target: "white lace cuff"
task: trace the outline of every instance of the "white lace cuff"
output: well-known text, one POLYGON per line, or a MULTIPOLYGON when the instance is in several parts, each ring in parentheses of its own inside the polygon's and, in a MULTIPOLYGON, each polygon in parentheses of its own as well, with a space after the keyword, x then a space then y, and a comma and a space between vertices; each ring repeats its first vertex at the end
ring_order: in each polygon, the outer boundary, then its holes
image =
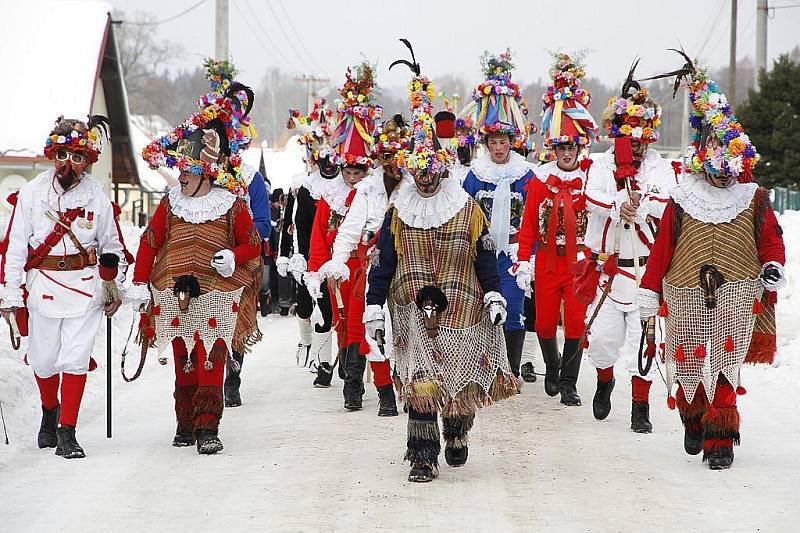
POLYGON ((288 259, 288 266, 287 270, 290 272, 295 272, 299 274, 304 274, 307 270, 307 262, 305 258, 302 254, 296 253, 292 255, 292 257, 288 259))
POLYGON ((640 287, 637 294, 637 304, 639 308, 640 316, 642 319, 646 319, 656 315, 660 305, 660 295, 652 290, 640 287))
POLYGON ((346 264, 332 259, 325 263, 319 270, 320 275, 326 278, 334 278, 341 281, 347 281, 350 275, 350 271, 346 264))
POLYGON ((483 302, 485 306, 487 306, 494 302, 498 302, 505 308, 507 305, 506 299, 498 292, 492 291, 485 294, 483 302))
POLYGON ((779 272, 780 276, 779 280, 775 282, 769 282, 760 277, 765 289, 769 291, 776 291, 786 286, 787 282, 785 277, 785 273, 784 266, 777 262, 773 261, 769 261, 763 265, 760 274, 762 277, 766 268, 771 266, 777 268, 779 272))
POLYGON ((230 277, 233 275, 235 268, 235 256, 232 250, 224 249, 216 253, 211 263, 212 267, 223 277, 230 277))
POLYGON ((283 256, 278 256, 276 260, 276 266, 284 264, 288 265, 290 261, 289 257, 283 256))
POLYGON ((367 306, 363 315, 363 322, 366 323, 376 320, 385 320, 385 317, 382 306, 376 304, 372 304, 367 306))
POLYGON ((6 287, 0 287, 0 308, 4 308, 7 309, 13 307, 17 307, 19 308, 24 307, 23 294, 22 288, 6 287))
POLYGON ((145 284, 132 284, 124 291, 125 297, 132 301, 145 301, 149 300, 151 296, 148 284, 144 283, 145 284))
POLYGON ((524 274, 529 274, 532 276, 534 272, 533 265, 530 261, 521 261, 516 263, 514 269, 513 274, 517 275, 524 274))

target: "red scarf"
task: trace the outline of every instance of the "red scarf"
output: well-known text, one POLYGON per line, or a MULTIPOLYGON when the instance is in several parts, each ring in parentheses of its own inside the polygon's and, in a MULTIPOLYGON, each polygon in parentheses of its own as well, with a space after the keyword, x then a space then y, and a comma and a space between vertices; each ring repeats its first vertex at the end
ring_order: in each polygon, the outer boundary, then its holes
POLYGON ((573 202, 572 191, 581 190, 583 183, 579 177, 568 181, 562 180, 552 173, 547 179, 545 183, 548 187, 557 189, 552 198, 552 205, 547 233, 547 241, 553 248, 553 253, 548 256, 547 270, 555 273, 557 252, 556 235, 558 223, 558 209, 563 205, 563 211, 565 238, 565 246, 568 266, 576 261, 577 252, 576 220, 573 202))

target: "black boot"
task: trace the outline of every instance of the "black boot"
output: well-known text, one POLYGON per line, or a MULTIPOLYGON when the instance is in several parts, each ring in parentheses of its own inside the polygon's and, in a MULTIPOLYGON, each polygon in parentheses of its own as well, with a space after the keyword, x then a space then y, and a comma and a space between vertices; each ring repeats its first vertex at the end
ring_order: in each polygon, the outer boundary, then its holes
POLYGON ((559 383, 559 370, 561 362, 561 358, 558 350, 556 338, 543 338, 539 337, 538 339, 546 367, 546 371, 544 385, 544 389, 548 396, 555 396, 560 392, 559 383))
POLYGON ((340 368, 344 367, 345 375, 343 390, 344 402, 344 407, 350 411, 361 410, 363 405, 364 383, 363 379, 366 366, 366 357, 359 353, 359 343, 353 343, 347 348, 345 360, 340 362, 340 368))
POLYGON ((684 448, 687 454, 692 455, 698 455, 703 449, 704 434, 703 427, 700 416, 689 418, 684 418, 682 415, 682 421, 684 425, 684 448))
POLYGON ((632 401, 631 416, 631 431, 638 433, 652 433, 652 425, 649 419, 649 402, 642 402, 632 401))
POLYGON ((438 471, 434 466, 427 462, 419 459, 415 459, 411 461, 412 467, 409 474, 408 480, 411 482, 429 482, 436 478, 438 471))
POLYGON ((52 448, 56 447, 58 443, 57 436, 57 432, 60 409, 60 405, 56 405, 53 409, 48 410, 42 405, 42 418, 40 428, 37 439, 39 448, 52 448))
POLYGON ((604 420, 609 414, 611 410, 611 394, 615 386, 615 378, 613 378, 608 382, 597 381, 597 388, 593 400, 593 411, 594 417, 598 420, 604 420))
POLYGON ((512 373, 516 377, 520 377, 520 369, 525 333, 524 329, 518 330, 504 330, 505 341, 507 352, 507 356, 512 373))
POLYGON ((243 354, 233 351, 226 361, 226 375, 224 385, 225 407, 237 407, 242 405, 239 388, 241 383, 241 372, 243 361, 243 354))
POLYGON ((338 352, 338 368, 337 370, 339 378, 344 381, 347 379, 347 371, 348 350, 345 346, 345 348, 340 348, 338 352))
POLYGON ((709 453, 707 458, 709 469, 714 470, 719 470, 731 468, 734 458, 733 448, 729 446, 723 446, 714 449, 709 453))
POLYGON ((377 388, 379 399, 379 407, 378 416, 382 417, 391 416, 398 416, 398 412, 396 403, 396 399, 393 386, 391 383, 377 388))
POLYGON ((62 426, 57 429, 57 440, 56 455, 60 455, 67 459, 78 458, 85 458, 85 452, 76 440, 75 431, 75 427, 71 426, 62 426))
POLYGON ((568 406, 581 406, 581 399, 577 392, 576 387, 579 372, 582 358, 582 347, 578 348, 579 339, 565 339, 560 374, 559 384, 561 395, 561 403, 568 406))
POLYGON ((473 425, 475 414, 464 415, 448 417, 442 416, 442 436, 445 441, 445 457, 447 464, 453 467, 458 467, 462 466, 466 463, 468 456, 468 433, 471 429, 473 425))
POLYGON ((532 362, 527 362, 521 366, 521 375, 524 381, 529 383, 536 382, 537 378, 534 367, 532 362))
POLYGON ((266 317, 269 313, 269 292, 265 291, 259 291, 259 305, 260 313, 262 317, 266 317))
POLYGON ((215 454, 225 448, 218 437, 218 430, 212 429, 198 429, 196 433, 197 435, 197 450, 199 454, 215 454))
POLYGON ((436 412, 426 413, 419 412, 409 406, 407 450, 404 458, 412 463, 408 479, 412 482, 429 482, 438 475, 438 456, 440 452, 440 436, 436 412))
POLYGON ((331 381, 333 373, 330 363, 323 362, 318 365, 317 372, 317 376, 312 384, 316 388, 327 388, 331 386, 331 381))

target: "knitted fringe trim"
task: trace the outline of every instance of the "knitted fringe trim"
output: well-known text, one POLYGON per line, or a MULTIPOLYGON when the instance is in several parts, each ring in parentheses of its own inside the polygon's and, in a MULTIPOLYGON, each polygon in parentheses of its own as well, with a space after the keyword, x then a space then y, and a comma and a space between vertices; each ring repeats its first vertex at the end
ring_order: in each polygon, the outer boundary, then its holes
POLYGON ((208 429, 217 430, 224 408, 222 387, 214 386, 199 386, 194 397, 194 411, 195 429, 208 429))
POLYGON ((439 468, 438 457, 441 449, 439 441, 433 441, 409 438, 408 440, 406 453, 404 457, 404 461, 421 461, 429 465, 435 469, 439 468))
POLYGON ((776 337, 774 334, 762 333, 754 331, 752 334, 751 342, 744 362, 748 364, 773 364, 776 351, 776 337))
POLYGON ((488 406, 498 401, 516 396, 517 382, 516 378, 501 373, 493 380, 488 393, 479 385, 473 382, 468 383, 456 394, 455 398, 451 398, 443 388, 437 384, 430 382, 414 382, 404 386, 403 397, 416 411, 423 413, 441 412, 443 417, 450 417, 464 415, 473 415, 480 408, 488 406))
POLYGON ((704 435, 706 440, 716 440, 731 439, 734 445, 739 445, 740 441, 740 416, 737 407, 714 407, 707 410, 703 416, 702 421, 704 428, 704 435))
POLYGON ((676 396, 676 405, 679 411, 682 420, 693 419, 699 420, 703 415, 708 407, 708 403, 703 385, 700 384, 691 404, 688 403, 682 386, 678 388, 676 396))
POLYGON ((448 446, 455 448, 462 448, 468 446, 468 432, 472 429, 474 421, 475 415, 467 415, 452 417, 442 417, 442 436, 448 446))
POLYGON ((181 386, 176 385, 175 390, 173 395, 175 399, 175 408, 177 427, 177 432, 185 433, 193 431, 194 427, 194 409, 193 400, 197 389, 197 385, 181 386))
POLYGON ((438 442, 440 435, 437 421, 415 420, 408 420, 408 439, 418 439, 438 442))

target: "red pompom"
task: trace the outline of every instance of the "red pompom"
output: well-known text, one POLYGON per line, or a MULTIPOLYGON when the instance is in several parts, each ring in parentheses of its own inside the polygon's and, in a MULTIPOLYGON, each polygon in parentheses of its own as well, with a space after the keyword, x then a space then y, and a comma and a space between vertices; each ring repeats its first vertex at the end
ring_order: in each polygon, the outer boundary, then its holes
POLYGON ((234 301, 232 304, 232 312, 236 313, 239 311, 239 307, 238 303, 234 301))
POLYGON ((707 353, 705 344, 699 344, 694 351, 694 356, 700 359, 702 359, 706 357, 707 353))
POLYGON ((670 396, 667 399, 667 405, 670 410, 674 410, 676 407, 676 401, 674 397, 670 396))
POLYGON ((152 307, 152 314, 156 316, 158 316, 160 313, 160 306, 157 305, 152 307))
POLYGON ((753 303, 752 312, 756 315, 760 315, 764 310, 763 305, 759 299, 755 299, 753 303))
POLYGON ((747 392, 745 388, 743 386, 739 385, 736 389, 736 394, 742 396, 740 395, 745 395, 747 392))
POLYGON ((660 317, 667 317, 668 315, 668 309, 666 301, 662 301, 662 302, 658 311, 657 315, 660 317))
POLYGON ((660 344, 659 342, 659 350, 661 350, 663 352, 665 349, 665 343, 661 342, 660 344))
POLYGON ((580 168, 584 173, 587 172, 593 163, 593 160, 587 157, 580 160, 579 165, 580 168))
POLYGON ((171 322, 171 326, 174 328, 178 328, 180 324, 180 321, 178 316, 177 316, 173 318, 171 322))
POLYGON ((678 362, 684 362, 685 360, 685 351, 682 345, 679 345, 676 350, 675 353, 675 360, 678 362))
POLYGON ((648 342, 646 347, 645 354, 646 356, 651 358, 655 356, 656 352, 656 347, 654 342, 648 342))
POLYGON ((95 370, 98 366, 95 360, 93 360, 95 359, 90 357, 90 359, 88 367, 88 371, 90 372, 95 370))
POLYGON ((208 324, 210 328, 216 328, 217 326, 217 321, 215 317, 211 317, 208 321, 208 324))
POLYGON ((735 345, 734 347, 734 342, 731 336, 730 335, 726 338, 724 348, 726 352, 730 353, 734 351, 735 345))
POLYGON ((16 206, 18 198, 18 191, 12 193, 7 197, 7 201, 10 205, 15 206, 16 206))
POLYGON ((585 337, 583 343, 583 349, 588 349, 589 347, 589 341, 588 337, 585 337))

